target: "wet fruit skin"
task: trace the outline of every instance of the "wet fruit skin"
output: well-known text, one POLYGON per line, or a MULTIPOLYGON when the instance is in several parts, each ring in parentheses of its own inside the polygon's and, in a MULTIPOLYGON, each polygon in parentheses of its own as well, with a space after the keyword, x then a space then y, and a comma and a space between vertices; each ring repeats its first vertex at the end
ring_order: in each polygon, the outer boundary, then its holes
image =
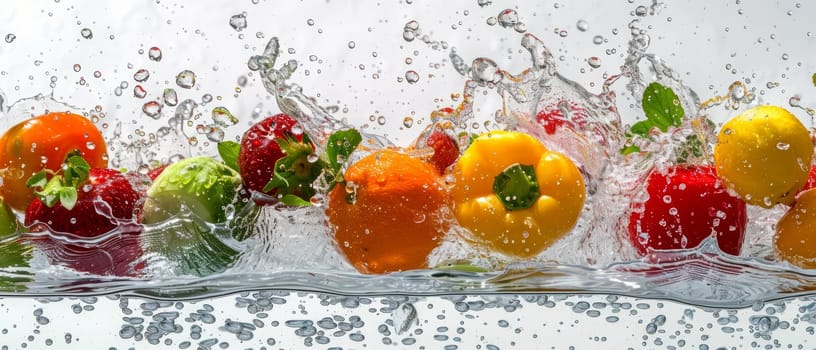
POLYGON ((70 211, 58 203, 49 209, 39 198, 34 199, 26 210, 25 223, 30 232, 39 232, 54 231, 47 236, 36 237, 32 240, 38 248, 44 251, 54 263, 66 265, 76 270, 101 275, 133 275, 135 267, 129 265, 142 256, 142 251, 139 245, 139 235, 142 229, 139 223, 138 209, 141 204, 141 196, 131 185, 123 174, 113 169, 96 168, 90 170, 87 182, 79 187, 77 204, 70 211), (86 239, 95 238, 115 230, 120 230, 121 234, 115 234, 101 242, 70 244, 64 241, 75 236, 86 239))
POLYGON ((6 131, 0 139, 0 169, 5 169, 2 173, 2 185, 0 185, 0 193, 9 207, 20 211, 25 210, 34 198, 33 191, 25 186, 26 181, 35 173, 43 169, 58 170, 62 165, 67 154, 77 149, 92 168, 107 168, 107 150, 103 136, 90 120, 79 115, 61 112, 55 112, 29 119, 18 124, 6 131))
POLYGON ((344 176, 347 185, 339 184, 330 192, 327 212, 337 245, 352 265, 363 273, 384 273, 427 268, 427 257, 441 242, 450 225, 451 218, 447 214, 448 194, 434 168, 423 161, 392 150, 382 150, 374 153, 349 166, 344 176))
POLYGON ((453 164, 459 156, 459 148, 453 137, 441 130, 434 130, 425 141, 427 146, 431 147, 434 151, 433 155, 427 161, 436 168, 439 174, 444 174, 447 169, 453 164))
POLYGON ((644 202, 632 202, 628 225, 629 239, 640 255, 647 255, 651 250, 690 249, 699 246, 704 239, 714 235, 721 250, 732 255, 739 255, 743 244, 747 220, 747 208, 743 200, 728 193, 712 167, 683 165, 671 167, 664 172, 655 170, 647 178, 646 189, 649 198, 644 202))
POLYGON ((769 208, 779 203, 790 204, 794 201, 796 193, 806 184, 813 154, 813 143, 807 129, 794 115, 782 108, 774 106, 758 106, 744 112, 725 123, 720 130, 714 150, 714 158, 717 172, 727 187, 738 193, 747 203, 769 208))
MULTIPOLYGON (((296 127, 297 121, 285 114, 275 114, 251 126, 242 136, 238 162, 242 181, 247 188, 259 192, 264 192, 263 187, 273 178, 275 162, 285 156, 276 140, 285 137, 290 136, 300 143, 303 139, 303 133, 293 133, 292 129, 296 127)), ((274 195, 277 191, 273 189, 265 194, 274 195)))
POLYGON ((788 210, 779 220, 773 242, 776 254, 781 259, 799 267, 810 269, 816 268, 816 189, 810 189, 799 194, 793 207, 788 210))

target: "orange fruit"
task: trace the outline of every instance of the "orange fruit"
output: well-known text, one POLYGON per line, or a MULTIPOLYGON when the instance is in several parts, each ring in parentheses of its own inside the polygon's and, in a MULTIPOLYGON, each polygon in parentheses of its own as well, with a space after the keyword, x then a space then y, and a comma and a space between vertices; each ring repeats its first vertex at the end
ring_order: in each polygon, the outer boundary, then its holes
POLYGON ((391 150, 382 150, 372 154, 351 165, 344 175, 345 185, 339 184, 330 192, 327 213, 336 243, 349 261, 362 273, 385 273, 406 270, 427 268, 427 258, 430 252, 439 245, 451 222, 450 213, 448 209, 449 195, 443 182, 432 166, 408 155, 391 150))

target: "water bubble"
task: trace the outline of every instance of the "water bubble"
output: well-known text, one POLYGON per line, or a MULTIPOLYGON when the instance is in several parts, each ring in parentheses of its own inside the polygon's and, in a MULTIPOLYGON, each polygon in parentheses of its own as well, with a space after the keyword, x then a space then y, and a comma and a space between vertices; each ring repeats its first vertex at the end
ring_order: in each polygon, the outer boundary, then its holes
POLYGON ((488 6, 492 4, 492 0, 477 0, 477 4, 481 7, 484 7, 488 6))
POLYGON ((145 97, 147 93, 145 89, 140 85, 136 85, 135 87, 134 85, 133 93, 134 97, 140 98, 144 98, 145 97))
POLYGON ((196 81, 196 77, 195 73, 189 70, 185 70, 181 72, 176 76, 176 84, 181 87, 186 89, 190 89, 195 85, 196 81))
POLYGON ((646 6, 641 5, 636 8, 635 13, 638 16, 642 17, 646 15, 648 11, 648 10, 646 6))
POLYGON ((779 142, 776 144, 776 148, 784 151, 789 149, 791 144, 783 142, 779 142))
POLYGON ((73 65, 73 69, 76 73, 77 72, 81 71, 81 65, 77 64, 75 64, 73 65))
POLYGON ((216 125, 221 126, 229 126, 237 124, 240 121, 236 117, 232 115, 230 111, 226 108, 222 106, 218 106, 212 110, 212 118, 216 125))
POLYGON ((229 22, 230 26, 235 30, 239 32, 246 28, 247 27, 246 12, 242 12, 242 13, 231 16, 229 22))
POLYGON ((157 119, 160 117, 161 110, 162 108, 161 104, 156 101, 150 101, 144 104, 142 109, 144 113, 148 116, 152 118, 157 119))
POLYGON ((176 106, 178 103, 178 99, 177 94, 175 90, 171 88, 166 88, 163 92, 163 100, 165 105, 170 106, 176 106))
POLYGON ((526 24, 523 23, 523 22, 519 22, 513 27, 515 31, 519 33, 523 33, 526 32, 526 24))
POLYGON ((82 37, 86 39, 91 39, 93 38, 93 34, 90 28, 83 28, 80 32, 82 37))
POLYGON ((221 128, 217 127, 211 127, 207 133, 207 139, 213 142, 222 142, 225 136, 225 132, 221 128))
POLYGON ((156 62, 161 61, 162 57, 162 51, 157 47, 151 47, 148 51, 148 55, 149 59, 156 62))
POLYGON ((353 49, 356 47, 356 43, 353 41, 349 41, 347 45, 348 45, 348 48, 353 49))
POLYGON ((498 22, 502 27, 507 28, 511 28, 515 26, 519 21, 518 13, 512 9, 505 9, 497 15, 498 22))
POLYGON ((801 105, 801 97, 797 95, 796 95, 789 98, 789 105, 792 107, 800 107, 801 105))
POLYGON ((471 68, 471 72, 473 79, 481 83, 497 83, 502 80, 503 76, 497 64, 492 60, 485 58, 476 58, 472 63, 471 68))
POLYGON ((582 20, 577 21, 576 25, 577 29, 581 31, 581 32, 585 32, 589 29, 589 25, 588 22, 582 19, 582 20))
POLYGON ((414 122, 414 119, 411 117, 405 117, 403 121, 403 125, 407 128, 411 128, 414 122))
POLYGON ((596 57, 597 56, 593 56, 587 59, 587 61, 588 65, 593 68, 598 68, 602 65, 601 64, 600 58, 596 57))
POLYGON ((10 33, 6 35, 5 38, 6 43, 11 43, 16 39, 16 35, 10 33))
POLYGON ((142 82, 146 81, 149 77, 150 76, 149 72, 145 69, 140 69, 134 74, 133 78, 138 82, 142 82))
POLYGON ((405 79, 408 83, 413 84, 419 81, 419 74, 415 71, 411 70, 405 72, 405 79))
POLYGON ((491 16, 487 18, 486 23, 491 26, 496 25, 497 23, 497 18, 493 16, 491 16))

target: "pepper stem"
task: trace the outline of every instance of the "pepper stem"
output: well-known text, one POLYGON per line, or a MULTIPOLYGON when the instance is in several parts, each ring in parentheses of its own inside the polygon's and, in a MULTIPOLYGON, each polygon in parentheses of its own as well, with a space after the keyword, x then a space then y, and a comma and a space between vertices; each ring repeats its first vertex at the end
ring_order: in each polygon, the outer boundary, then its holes
POLYGON ((536 201, 540 195, 539 188, 535 172, 535 168, 531 165, 524 165, 517 163, 508 167, 501 173, 494 178, 493 188, 493 192, 503 204, 507 210, 512 211, 526 209, 532 206, 536 201))

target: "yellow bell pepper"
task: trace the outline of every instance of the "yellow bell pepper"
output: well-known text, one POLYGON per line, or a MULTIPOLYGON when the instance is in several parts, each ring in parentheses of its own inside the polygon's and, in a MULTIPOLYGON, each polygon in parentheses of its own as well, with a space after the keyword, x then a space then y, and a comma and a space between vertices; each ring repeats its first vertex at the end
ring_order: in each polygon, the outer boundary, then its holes
POLYGON ((477 137, 455 164, 453 172, 456 182, 452 192, 455 205, 455 215, 460 225, 470 231, 472 240, 493 250, 512 257, 525 258, 535 256, 569 232, 577 222, 584 204, 586 191, 583 177, 576 165, 567 157, 557 152, 549 150, 535 138, 525 133, 508 131, 492 131, 477 137))

